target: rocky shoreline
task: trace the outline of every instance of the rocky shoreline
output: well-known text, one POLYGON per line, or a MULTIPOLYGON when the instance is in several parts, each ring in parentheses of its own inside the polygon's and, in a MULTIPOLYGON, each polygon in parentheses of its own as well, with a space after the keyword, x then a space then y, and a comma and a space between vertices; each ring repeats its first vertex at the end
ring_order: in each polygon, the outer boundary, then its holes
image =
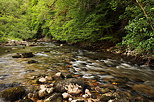
MULTIPOLYGON (((50 76, 33 76, 32 80, 36 82, 33 83, 33 86, 35 83, 36 89, 34 90, 25 90, 28 88, 21 86, 19 86, 6 89, 1 92, 0 91, 0 95, 5 101, 28 102, 98 102, 102 99, 101 98, 98 94, 96 97, 96 93, 92 92, 93 91, 90 87, 85 80, 75 77, 68 75, 65 76, 65 74, 63 75, 60 71, 53 76, 52 77, 50 76)), ((97 84, 96 82, 95 84, 97 84)))
MULTIPOLYGON (((116 89, 117 83, 115 82, 107 86, 103 86, 99 87, 99 82, 98 84, 95 80, 91 80, 80 78, 80 76, 76 75, 72 75, 68 73, 65 73, 59 72, 52 76, 48 75, 36 76, 31 77, 31 86, 28 87, 21 84, 20 86, 17 86, 5 89, 4 90, 0 92, 0 95, 4 101, 5 102, 9 101, 10 102, 138 102, 142 101, 145 102, 146 100, 141 97, 133 97, 131 94, 126 91, 121 91, 116 89)), ((147 102, 151 102, 153 101, 148 101, 147 99, 147 102)))

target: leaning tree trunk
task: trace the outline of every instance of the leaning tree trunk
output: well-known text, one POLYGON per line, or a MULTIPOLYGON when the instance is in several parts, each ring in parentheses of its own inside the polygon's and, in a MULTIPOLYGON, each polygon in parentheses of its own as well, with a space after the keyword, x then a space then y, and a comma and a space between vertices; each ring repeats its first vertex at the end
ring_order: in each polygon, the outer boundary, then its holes
MULTIPOLYGON (((145 17, 148 19, 148 15, 145 10, 144 8, 138 0, 136 0, 137 3, 143 12, 145 17)), ((148 22, 152 30, 154 31, 154 28, 151 22, 151 21, 148 20, 148 22)))

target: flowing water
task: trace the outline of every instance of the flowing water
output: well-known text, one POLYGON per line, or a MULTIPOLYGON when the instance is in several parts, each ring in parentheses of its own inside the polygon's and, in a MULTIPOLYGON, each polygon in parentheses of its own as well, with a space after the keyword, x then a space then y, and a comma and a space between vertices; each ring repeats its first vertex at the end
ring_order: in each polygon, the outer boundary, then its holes
POLYGON ((26 83, 28 78, 33 76, 34 75, 39 75, 55 73, 60 71, 63 72, 67 72, 78 75, 83 78, 88 79, 96 80, 99 83, 103 85, 108 85, 108 83, 111 83, 117 87, 117 89, 122 90, 126 90, 130 92, 130 93, 134 93, 144 97, 149 98, 152 100, 154 96, 154 70, 152 70, 148 67, 143 65, 133 64, 130 62, 123 60, 123 58, 117 58, 116 56, 103 52, 95 52, 87 50, 80 49, 75 47, 66 45, 60 46, 59 44, 49 43, 43 43, 43 42, 38 44, 38 46, 25 47, 21 46, 11 46, 1 47, 0 50, 0 87, 3 88, 2 84, 8 85, 11 83, 26 83), (32 52, 36 55, 35 56, 31 58, 12 58, 12 56, 16 53, 21 53, 23 52, 32 52), (39 61, 37 62, 39 63, 30 64, 26 63, 31 60, 39 61))

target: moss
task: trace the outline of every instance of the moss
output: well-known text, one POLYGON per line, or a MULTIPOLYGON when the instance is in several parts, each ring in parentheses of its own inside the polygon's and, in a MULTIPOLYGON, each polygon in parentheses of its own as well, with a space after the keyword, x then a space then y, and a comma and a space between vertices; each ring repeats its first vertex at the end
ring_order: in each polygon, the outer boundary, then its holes
POLYGON ((0 96, 5 100, 10 101, 14 101, 20 99, 24 96, 26 91, 25 91, 24 87, 20 86, 16 87, 10 88, 3 90, 0 94, 0 96))

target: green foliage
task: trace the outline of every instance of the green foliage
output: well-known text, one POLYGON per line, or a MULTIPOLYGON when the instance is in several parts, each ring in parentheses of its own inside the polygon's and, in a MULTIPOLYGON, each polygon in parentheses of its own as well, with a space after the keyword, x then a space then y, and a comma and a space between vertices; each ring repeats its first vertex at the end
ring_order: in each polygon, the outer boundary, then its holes
POLYGON ((25 5, 24 2, 19 1, 21 0, 0 0, 0 25, 1 23, 0 30, 0 38, 1 40, 9 38, 16 38, 27 39, 32 38, 35 33, 35 32, 30 29, 28 25, 27 20, 22 14, 26 10, 19 8, 25 5))
POLYGON ((83 41, 94 42, 103 41, 107 41, 115 43, 120 42, 123 36, 122 44, 121 44, 129 49, 133 51, 133 50, 139 53, 153 53, 154 33, 153 27, 154 25, 154 4, 153 0, 110 0, 0 0, 0 39, 4 40, 7 38, 13 38, 28 39, 44 37, 49 37, 58 40, 74 43, 83 41))
POLYGON ((118 8, 122 8, 123 7, 121 2, 117 0, 118 1, 113 1, 107 0, 103 1, 97 0, 58 0, 56 1, 54 9, 56 12, 53 18, 54 18, 51 22, 50 30, 51 34, 55 39, 60 40, 64 40, 69 42, 73 42, 88 41, 86 40, 93 42, 100 40, 108 40, 113 41, 112 37, 113 38, 115 38, 114 41, 117 38, 116 31, 113 31, 112 27, 118 23, 119 23, 118 18, 119 20, 119 15, 115 15, 115 13, 121 13, 117 10, 116 10, 118 6, 122 6, 118 8))
POLYGON ((152 28, 154 25, 154 14, 152 9, 151 9, 154 5, 154 3, 152 6, 152 0, 146 0, 138 3, 140 3, 140 5, 144 5, 144 12, 138 4, 130 5, 132 6, 127 6, 124 17, 129 17, 129 24, 125 27, 126 31, 128 34, 123 39, 122 44, 126 46, 131 50, 135 50, 138 53, 154 54, 154 29, 152 28))

